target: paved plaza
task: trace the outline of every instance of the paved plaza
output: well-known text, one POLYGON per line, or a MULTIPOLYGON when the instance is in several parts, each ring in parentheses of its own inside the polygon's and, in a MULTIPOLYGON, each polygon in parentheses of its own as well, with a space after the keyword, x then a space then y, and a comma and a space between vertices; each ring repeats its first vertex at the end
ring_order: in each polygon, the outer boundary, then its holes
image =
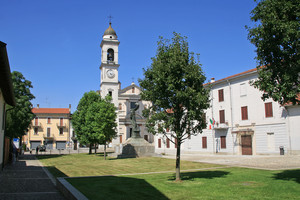
MULTIPOLYGON (((182 154, 180 159, 189 161, 200 162, 218 164, 225 165, 241 167, 253 168, 271 170, 278 170, 293 169, 300 168, 300 155, 282 155, 284 156, 276 155, 267 155, 249 156, 227 155, 209 155, 189 154, 182 154)), ((166 155, 162 157, 169 158, 174 158, 175 160, 175 155, 166 155)))
POLYGON ((21 155, 19 161, 12 164, 6 166, 0 174, 0 199, 3 200, 50 200, 54 199, 57 200, 61 200, 65 199, 61 194, 56 188, 53 182, 49 177, 34 155, 21 155))

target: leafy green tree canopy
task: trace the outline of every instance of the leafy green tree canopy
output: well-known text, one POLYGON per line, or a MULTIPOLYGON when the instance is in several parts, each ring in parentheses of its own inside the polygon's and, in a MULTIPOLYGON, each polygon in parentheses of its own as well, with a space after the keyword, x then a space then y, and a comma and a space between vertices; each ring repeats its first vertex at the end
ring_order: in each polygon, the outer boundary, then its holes
POLYGON ((245 27, 249 30, 248 38, 256 47, 257 56, 259 79, 252 84, 257 88, 264 92, 263 99, 271 98, 281 104, 291 102, 294 104, 300 103, 300 99, 296 97, 300 92, 300 56, 299 52, 300 24, 300 0, 263 0, 259 1, 255 1, 259 4, 252 10, 251 20, 258 23, 255 27, 251 28, 245 27))
POLYGON ((84 94, 79 103, 77 109, 72 116, 72 123, 76 134, 80 143, 86 144, 90 143, 91 144, 105 144, 110 141, 117 135, 116 129, 117 125, 116 120, 117 117, 116 110, 113 103, 110 103, 111 99, 109 96, 104 99, 101 98, 99 94, 94 91, 89 92, 84 94))
POLYGON ((33 94, 31 93, 30 88, 33 88, 31 81, 25 79, 21 72, 13 71, 12 74, 12 80, 14 93, 16 101, 16 106, 12 107, 8 105, 6 111, 7 109, 6 122, 6 136, 10 137, 11 138, 21 137, 22 136, 27 132, 31 122, 35 115, 32 112, 32 105, 31 100, 35 98, 33 94))
POLYGON ((144 70, 144 79, 140 79, 139 83, 142 89, 141 98, 152 102, 152 106, 144 110, 143 115, 148 118, 146 125, 149 132, 154 134, 158 133, 162 133, 172 142, 177 143, 176 172, 176 179, 180 181, 180 146, 190 135, 194 135, 202 132, 202 129, 207 125, 203 118, 204 110, 209 107, 209 91, 202 86, 206 78, 201 68, 201 64, 195 58, 193 53, 189 52, 187 38, 175 32, 171 42, 161 37, 158 43, 157 54, 152 60, 151 66, 144 70), (172 138, 176 139, 174 142, 172 138))

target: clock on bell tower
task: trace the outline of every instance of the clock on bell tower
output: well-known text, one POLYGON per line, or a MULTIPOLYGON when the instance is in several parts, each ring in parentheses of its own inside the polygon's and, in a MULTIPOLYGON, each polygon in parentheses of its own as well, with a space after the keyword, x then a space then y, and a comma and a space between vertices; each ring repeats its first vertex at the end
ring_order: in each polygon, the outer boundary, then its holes
POLYGON ((101 78, 100 89, 101 97, 103 98, 108 95, 112 95, 112 101, 114 104, 116 108, 118 104, 118 91, 119 93, 118 72, 119 65, 118 62, 118 47, 120 43, 117 38, 117 35, 115 31, 111 26, 111 21, 108 28, 104 31, 103 39, 100 45, 101 49, 101 66, 100 64, 101 78))

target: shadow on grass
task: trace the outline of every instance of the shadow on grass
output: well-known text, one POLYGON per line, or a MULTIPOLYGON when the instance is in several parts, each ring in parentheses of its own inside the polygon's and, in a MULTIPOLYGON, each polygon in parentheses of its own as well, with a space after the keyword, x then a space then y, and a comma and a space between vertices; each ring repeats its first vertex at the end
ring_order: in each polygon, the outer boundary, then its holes
POLYGON ((133 199, 144 200, 142 199, 168 200, 168 198, 162 193, 146 181, 142 179, 128 177, 106 176, 101 177, 89 178, 67 178, 66 180, 78 189, 89 199, 127 199, 125 200, 133 199))
POLYGON ((294 181, 300 184, 300 169, 295 169, 297 170, 286 170, 279 173, 275 174, 273 178, 276 179, 283 180, 294 181))
MULTIPOLYGON (((197 172, 189 172, 181 173, 181 179, 182 181, 186 180, 193 181, 193 180, 201 178, 210 179, 223 177, 229 174, 230 174, 230 172, 224 171, 199 171, 197 172)), ((176 178, 176 174, 174 174, 167 180, 172 181, 174 181, 176 178)))

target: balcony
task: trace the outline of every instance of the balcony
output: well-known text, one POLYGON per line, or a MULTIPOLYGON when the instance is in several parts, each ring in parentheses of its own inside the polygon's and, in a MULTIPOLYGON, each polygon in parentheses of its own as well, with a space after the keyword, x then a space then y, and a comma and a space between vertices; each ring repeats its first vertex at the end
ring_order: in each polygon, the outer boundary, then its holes
POLYGON ((228 129, 229 128, 229 124, 227 120, 225 123, 221 123, 217 122, 216 123, 214 127, 216 129, 228 129))
POLYGON ((56 123, 57 127, 66 127, 66 123, 57 123, 57 125, 56 123))
POLYGON ((54 135, 52 134, 46 133, 48 134, 44 134, 44 139, 54 139, 54 135))
POLYGON ((41 123, 39 122, 35 122, 34 124, 33 122, 33 127, 41 127, 41 123))

